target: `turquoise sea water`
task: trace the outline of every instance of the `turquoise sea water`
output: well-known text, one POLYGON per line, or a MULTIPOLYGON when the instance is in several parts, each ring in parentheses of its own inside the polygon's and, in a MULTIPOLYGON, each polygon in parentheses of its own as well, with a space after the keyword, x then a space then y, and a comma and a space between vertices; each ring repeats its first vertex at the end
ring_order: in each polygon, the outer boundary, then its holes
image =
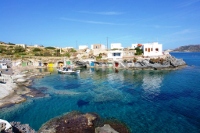
POLYGON ((182 58, 187 62, 188 66, 180 70, 166 71, 150 71, 144 70, 140 71, 120 70, 117 71, 113 69, 87 69, 81 70, 80 76, 66 75, 61 75, 54 73, 41 79, 35 79, 32 87, 43 90, 42 91, 48 95, 43 98, 29 98, 27 102, 6 108, 0 110, 0 118, 10 121, 19 121, 22 123, 28 123, 37 131, 43 123, 54 117, 70 111, 77 110, 83 112, 95 112, 104 118, 110 118, 117 119, 127 124, 132 133, 153 133, 157 132, 162 133, 200 133, 200 61, 200 53, 170 53, 177 58, 182 58))

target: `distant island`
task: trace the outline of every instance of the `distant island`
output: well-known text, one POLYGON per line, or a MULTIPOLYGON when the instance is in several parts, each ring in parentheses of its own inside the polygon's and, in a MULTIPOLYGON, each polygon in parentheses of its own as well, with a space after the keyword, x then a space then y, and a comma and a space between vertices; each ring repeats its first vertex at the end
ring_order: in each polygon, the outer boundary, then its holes
POLYGON ((200 44, 196 44, 198 45, 190 45, 182 46, 173 50, 175 52, 200 52, 200 44))

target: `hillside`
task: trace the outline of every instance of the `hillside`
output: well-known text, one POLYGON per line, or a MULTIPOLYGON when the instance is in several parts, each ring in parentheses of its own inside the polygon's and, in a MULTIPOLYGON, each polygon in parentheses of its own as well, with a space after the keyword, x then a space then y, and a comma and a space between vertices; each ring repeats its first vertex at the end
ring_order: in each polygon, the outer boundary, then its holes
POLYGON ((182 46, 173 50, 173 51, 186 52, 200 52, 200 44, 196 44, 198 45, 192 45, 182 46))

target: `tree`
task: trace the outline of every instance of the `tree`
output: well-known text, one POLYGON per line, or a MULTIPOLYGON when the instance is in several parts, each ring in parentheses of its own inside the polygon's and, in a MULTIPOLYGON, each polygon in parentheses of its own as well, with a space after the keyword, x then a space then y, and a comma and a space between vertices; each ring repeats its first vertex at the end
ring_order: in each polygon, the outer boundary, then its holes
POLYGON ((136 51, 135 55, 142 55, 143 52, 141 48, 140 50, 140 47, 136 47, 135 49, 136 51))

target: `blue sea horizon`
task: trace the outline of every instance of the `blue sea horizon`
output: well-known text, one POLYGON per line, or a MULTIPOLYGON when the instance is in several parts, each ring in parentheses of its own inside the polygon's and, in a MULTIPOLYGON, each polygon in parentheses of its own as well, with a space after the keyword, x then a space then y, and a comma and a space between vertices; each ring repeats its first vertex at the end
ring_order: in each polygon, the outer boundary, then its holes
POLYGON ((181 58, 187 63, 187 67, 177 70, 117 70, 110 68, 105 69, 99 68, 82 69, 80 75, 77 76, 73 75, 61 75, 56 73, 56 72, 43 78, 34 80, 32 87, 38 89, 42 89, 46 96, 42 98, 29 98, 26 102, 6 108, 0 109, 0 118, 10 121, 19 121, 22 123, 28 123, 33 129, 37 130, 46 122, 52 118, 56 117, 75 110, 85 113, 88 112, 93 112, 99 114, 100 117, 110 119, 116 119, 126 124, 130 128, 131 132, 143 133, 145 132, 152 133, 156 132, 163 133, 200 133, 200 116, 199 112, 200 108, 200 53, 170 53, 177 58, 181 58))

